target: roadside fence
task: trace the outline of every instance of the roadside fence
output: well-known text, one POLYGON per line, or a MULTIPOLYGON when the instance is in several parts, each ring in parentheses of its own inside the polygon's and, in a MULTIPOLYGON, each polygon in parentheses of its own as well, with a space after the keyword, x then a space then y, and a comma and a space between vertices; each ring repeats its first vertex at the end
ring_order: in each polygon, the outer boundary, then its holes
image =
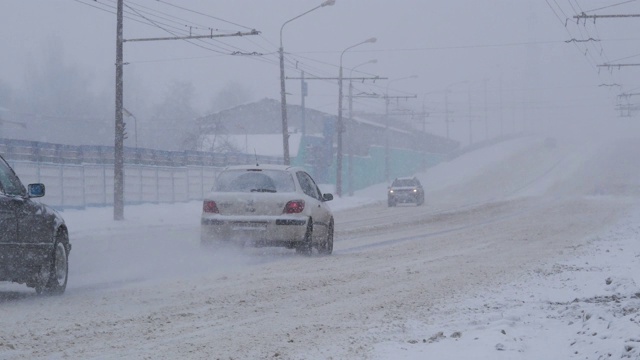
MULTIPOLYGON (((24 183, 44 183, 46 187, 46 194, 42 201, 56 208, 84 208, 90 206, 113 206, 114 176, 113 147, 101 146, 74 146, 19 140, 0 139, 0 153, 10 164, 24 183)), ((125 148, 124 183, 124 198, 126 204, 183 202, 202 199, 211 187, 218 172, 226 166, 258 162, 263 163, 278 164, 283 162, 282 158, 230 153, 209 153, 192 151, 176 152, 147 149, 125 148)))

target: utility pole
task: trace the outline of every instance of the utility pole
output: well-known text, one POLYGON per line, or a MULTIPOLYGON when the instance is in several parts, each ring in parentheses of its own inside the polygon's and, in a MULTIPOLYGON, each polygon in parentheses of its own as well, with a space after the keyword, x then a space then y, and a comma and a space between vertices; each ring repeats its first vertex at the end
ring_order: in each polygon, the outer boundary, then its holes
POLYGON ((404 99, 417 98, 417 95, 409 96, 390 96, 386 94, 384 95, 385 103, 385 156, 385 178, 387 182, 390 180, 390 172, 391 174, 390 165, 390 138, 389 134, 390 130, 390 120, 389 107, 390 99, 404 99))
POLYGON ((124 133, 125 125, 123 119, 123 45, 124 41, 123 36, 123 0, 118 0, 117 5, 117 24, 116 57, 116 82, 115 87, 116 91, 115 98, 115 133, 114 156, 114 220, 119 221, 124 219, 124 161, 123 156, 124 148, 124 133))
MULTIPOLYGON (((348 140, 347 150, 348 154, 348 192, 349 196, 353 196, 353 142, 353 128, 351 128, 347 134, 349 139, 348 140)), ((348 92, 349 102, 348 108, 349 112, 349 119, 353 120, 353 83, 350 79, 348 92)))
POLYGON ((503 89, 502 76, 500 77, 499 88, 499 94, 500 112, 499 114, 500 118, 500 135, 502 136, 504 135, 503 116, 503 89))
POLYGON ((448 100, 448 90, 446 90, 445 93, 445 118, 446 134, 446 138, 449 139, 450 139, 449 123, 450 123, 449 117, 448 100))
MULTIPOLYGON (((337 141, 336 168, 336 194, 341 197, 342 195, 342 155, 342 134, 345 130, 341 120, 342 106, 341 100, 342 96, 342 87, 339 83, 339 109, 338 123, 336 127, 337 141)), ((344 80, 358 80, 362 81, 369 80, 373 81, 387 79, 378 76, 370 77, 342 77, 342 66, 340 69, 339 77, 317 77, 305 78, 309 80, 337 80, 340 82, 344 80)), ((286 79, 302 79, 297 77, 286 77, 286 79)))
POLYGON ((214 35, 212 29, 210 35, 203 35, 172 37, 150 38, 124 39, 123 34, 123 16, 124 0, 117 0, 116 19, 117 17, 116 36, 116 68, 115 101, 115 133, 114 156, 114 220, 119 221, 124 219, 124 149, 125 127, 123 116, 124 109, 123 102, 123 67, 124 65, 123 46, 125 42, 137 42, 171 40, 182 40, 212 38, 235 36, 260 35, 260 31, 254 30, 247 32, 239 32, 231 34, 222 34, 214 35))
POLYGON ((484 114, 485 134, 485 140, 489 140, 488 116, 488 112, 487 93, 487 85, 488 79, 484 79, 483 81, 484 89, 484 114))
POLYGON ((426 111, 426 107, 423 101, 422 108, 422 113, 420 114, 422 119, 422 132, 426 134, 426 125, 427 121, 425 120, 429 117, 429 113, 427 112, 426 111))
POLYGON ((308 94, 308 89, 307 84, 305 81, 305 75, 304 71, 301 71, 301 126, 301 131, 303 140, 306 133, 306 116, 305 99, 308 94))
POLYGON ((469 86, 468 93, 468 106, 469 126, 469 145, 473 145, 473 122, 472 124, 473 118, 472 114, 471 101, 471 89, 469 86))
MULTIPOLYGON (((307 84, 304 79, 306 74, 301 69, 301 115, 300 113, 301 119, 301 131, 302 137, 301 135, 300 145, 305 144, 306 126, 306 112, 305 99, 307 95, 307 84)), ((302 161, 302 163, 306 163, 307 159, 306 149, 301 153, 305 155, 305 157, 302 161)), ((288 149, 288 139, 286 145, 288 149)))

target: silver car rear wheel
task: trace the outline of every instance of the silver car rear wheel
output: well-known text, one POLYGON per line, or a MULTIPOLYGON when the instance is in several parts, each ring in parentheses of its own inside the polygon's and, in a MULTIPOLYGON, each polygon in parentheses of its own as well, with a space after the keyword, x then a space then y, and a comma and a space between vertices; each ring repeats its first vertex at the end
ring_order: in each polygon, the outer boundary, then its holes
POLYGON ((312 240, 313 238, 313 226, 311 217, 308 221, 308 223, 304 238, 296 247, 296 252, 300 254, 307 255, 311 255, 313 246, 312 240))
POLYGON ((319 245, 318 250, 319 253, 324 255, 328 255, 332 254, 333 249, 334 227, 334 223, 333 219, 331 219, 329 225, 327 233, 327 237, 325 241, 321 244, 319 245))

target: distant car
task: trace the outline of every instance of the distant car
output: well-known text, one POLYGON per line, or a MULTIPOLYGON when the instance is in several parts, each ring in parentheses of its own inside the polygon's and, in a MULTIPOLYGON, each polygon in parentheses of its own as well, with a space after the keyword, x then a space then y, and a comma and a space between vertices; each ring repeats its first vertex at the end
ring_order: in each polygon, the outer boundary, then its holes
POLYGON ((391 207, 395 206, 399 203, 415 203, 418 207, 424 203, 424 191, 422 185, 416 177, 402 177, 400 178, 396 178, 388 189, 388 206, 391 207))
POLYGON ((228 243, 235 243, 254 246, 279 246, 294 249, 299 253, 311 254, 314 247, 321 254, 331 254, 333 250, 334 220, 332 212, 326 203, 334 198, 332 194, 323 194, 309 174, 302 168, 279 165, 248 165, 228 167, 219 174, 212 190, 204 199, 201 220, 201 242, 204 246, 228 243))
POLYGON ((62 294, 66 288, 68 276, 68 258, 71 247, 69 240, 67 227, 63 219, 56 211, 45 205, 31 199, 45 196, 45 185, 38 183, 28 185, 27 190, 8 163, 0 155, 0 281, 7 281, 24 284, 35 289, 38 293, 55 294, 62 294))

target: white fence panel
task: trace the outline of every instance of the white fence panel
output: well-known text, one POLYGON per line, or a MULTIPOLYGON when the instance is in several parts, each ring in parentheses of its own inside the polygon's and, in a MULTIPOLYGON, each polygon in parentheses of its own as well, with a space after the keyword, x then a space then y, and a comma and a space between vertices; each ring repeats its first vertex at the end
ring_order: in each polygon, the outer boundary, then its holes
MULTIPOLYGON (((114 184, 113 165, 95 164, 64 164, 42 163, 23 161, 15 161, 10 163, 24 184, 33 183, 44 183, 46 187, 46 194, 42 201, 52 206, 62 208, 74 207, 79 208, 90 206, 111 206, 113 202, 113 188, 114 184)), ((127 204, 145 203, 178 202, 202 199, 210 189, 220 169, 216 167, 183 166, 176 167, 126 164, 125 169, 125 180, 124 199, 127 204)))

